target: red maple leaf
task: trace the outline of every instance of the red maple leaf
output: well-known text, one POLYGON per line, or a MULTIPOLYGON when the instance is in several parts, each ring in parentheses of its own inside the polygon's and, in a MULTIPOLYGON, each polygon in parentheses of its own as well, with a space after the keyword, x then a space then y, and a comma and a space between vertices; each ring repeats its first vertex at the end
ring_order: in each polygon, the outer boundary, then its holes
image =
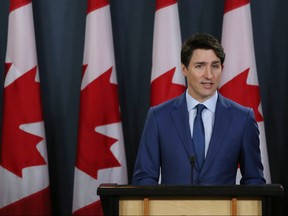
POLYGON ((176 84, 172 83, 172 80, 176 69, 175 67, 170 70, 166 72, 162 75, 160 76, 156 79, 152 81, 151 86, 151 106, 154 106, 173 98, 177 96, 178 96, 184 92, 186 88, 184 85, 176 84))
POLYGON ((5 63, 5 67, 4 76, 6 77, 8 72, 10 69, 12 65, 12 63, 5 63))
MULTIPOLYGON (((2 149, 0 157, 0 164, 5 168, 16 175, 22 178, 22 169, 27 167, 46 164, 45 160, 40 154, 36 148, 36 146, 43 138, 26 132, 20 129, 20 125, 39 122, 43 120, 42 115, 42 109, 40 101, 40 85, 35 79, 37 66, 27 72, 5 88, 4 91, 3 125, 2 144, 2 149)), ((11 64, 6 64, 6 70, 8 70, 11 66, 11 64)), ((7 74, 7 71, 4 73, 7 74)))
POLYGON ((224 85, 221 87, 219 91, 225 96, 245 106, 253 108, 255 115, 256 122, 263 121, 263 117, 259 111, 258 109, 260 104, 260 93, 259 86, 253 85, 248 85, 247 83, 247 79, 250 68, 248 68, 232 79, 224 85))
MULTIPOLYGON (((120 122, 120 114, 118 96, 118 89, 116 84, 112 84, 109 80, 112 72, 112 67, 104 73, 84 88, 81 93, 79 125, 78 148, 78 156, 76 164, 76 167, 97 180, 98 170, 106 168, 109 168, 121 166, 120 164, 111 151, 110 148, 117 140, 94 131, 96 127, 110 124, 120 122)), ((86 71, 86 66, 84 66, 82 70, 86 71)))

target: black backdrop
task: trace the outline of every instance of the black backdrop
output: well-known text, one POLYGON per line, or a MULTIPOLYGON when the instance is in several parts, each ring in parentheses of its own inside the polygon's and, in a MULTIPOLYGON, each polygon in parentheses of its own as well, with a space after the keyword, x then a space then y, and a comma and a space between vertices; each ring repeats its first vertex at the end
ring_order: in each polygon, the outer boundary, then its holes
MULTIPOLYGON (((33 0, 33 7, 35 23, 36 39, 41 85, 49 160, 50 179, 52 192, 54 214, 71 215, 74 168, 75 161, 80 88, 86 13, 87 4, 85 0, 33 0)), ((287 142, 288 138, 288 43, 288 22, 288 0, 266 0, 252 1, 251 6, 255 49, 263 112, 265 121, 267 145, 272 179, 272 183, 279 183, 288 189, 288 146, 287 142)), ((130 181, 140 138, 149 105, 151 61, 155 0, 110 0, 118 82, 128 170, 129 180, 130 181)), ((196 32, 207 32, 221 39, 224 0, 178 0, 182 40, 196 32)), ((0 66, 1 85, 3 86, 4 64, 7 35, 8 10, 9 0, 0 0, 0 66)), ((2 101, 3 88, 1 88, 0 95, 2 101)))

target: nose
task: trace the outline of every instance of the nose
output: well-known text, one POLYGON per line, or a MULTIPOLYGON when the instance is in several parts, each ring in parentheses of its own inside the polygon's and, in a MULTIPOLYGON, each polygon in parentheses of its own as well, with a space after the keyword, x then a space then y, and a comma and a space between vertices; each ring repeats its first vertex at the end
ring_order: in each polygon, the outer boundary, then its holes
POLYGON ((207 67, 205 71, 205 74, 204 75, 206 79, 211 79, 213 77, 212 68, 208 67, 207 67))

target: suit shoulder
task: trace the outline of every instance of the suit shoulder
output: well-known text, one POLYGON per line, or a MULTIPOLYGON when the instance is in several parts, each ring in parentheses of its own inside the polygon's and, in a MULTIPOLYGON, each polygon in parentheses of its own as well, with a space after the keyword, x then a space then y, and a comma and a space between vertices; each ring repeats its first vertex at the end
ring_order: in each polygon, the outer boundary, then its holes
POLYGON ((162 113, 169 112, 182 105, 186 104, 185 102, 186 100, 183 94, 181 95, 166 101, 158 105, 151 107, 150 109, 158 113, 160 112, 162 113))
POLYGON ((242 105, 235 101, 230 99, 223 96, 222 95, 222 99, 227 106, 232 108, 234 110, 238 112, 242 112, 247 113, 251 111, 252 110, 253 112, 253 109, 249 107, 242 105))
POLYGON ((151 107, 152 109, 157 110, 167 109, 168 107, 172 106, 172 105, 176 99, 177 98, 172 98, 174 99, 171 99, 162 103, 151 107))

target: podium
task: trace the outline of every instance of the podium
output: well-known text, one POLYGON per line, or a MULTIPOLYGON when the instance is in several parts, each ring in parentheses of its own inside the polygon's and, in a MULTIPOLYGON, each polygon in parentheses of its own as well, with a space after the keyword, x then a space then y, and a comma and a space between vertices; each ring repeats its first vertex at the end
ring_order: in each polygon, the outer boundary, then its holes
POLYGON ((272 212, 277 212, 277 216, 283 207, 282 198, 284 194, 284 190, 282 186, 277 184, 270 184, 253 186, 245 185, 221 186, 198 186, 194 185, 180 186, 166 186, 162 185, 156 186, 136 186, 128 185, 106 184, 102 184, 97 188, 97 193, 100 197, 105 216, 112 215, 160 215, 218 215, 224 216, 225 215, 276 215, 272 212))

